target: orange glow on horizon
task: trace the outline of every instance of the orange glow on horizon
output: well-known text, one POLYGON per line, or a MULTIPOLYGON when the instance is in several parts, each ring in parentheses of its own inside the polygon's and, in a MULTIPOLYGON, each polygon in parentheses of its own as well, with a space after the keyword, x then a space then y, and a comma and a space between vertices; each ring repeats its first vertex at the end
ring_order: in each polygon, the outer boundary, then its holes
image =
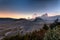
POLYGON ((0 18, 17 18, 15 19, 23 18, 27 18, 32 16, 30 15, 25 15, 21 13, 20 14, 16 12, 0 12, 0 18))
MULTIPOLYGON (((17 18, 15 19, 24 18, 32 18, 33 13, 31 14, 27 14, 15 12, 11 12, 7 11, 9 12, 4 11, 0 11, 0 18, 17 18)), ((48 16, 51 16, 60 15, 60 13, 56 14, 57 13, 48 13, 48 16)), ((40 16, 43 14, 37 13, 39 17, 40 16)))

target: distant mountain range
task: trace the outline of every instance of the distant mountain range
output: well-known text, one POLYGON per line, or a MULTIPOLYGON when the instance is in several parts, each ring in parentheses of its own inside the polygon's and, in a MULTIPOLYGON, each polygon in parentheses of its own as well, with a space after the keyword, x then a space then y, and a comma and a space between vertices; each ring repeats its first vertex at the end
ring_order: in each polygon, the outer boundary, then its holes
POLYGON ((60 23, 60 15, 52 16, 48 16, 48 14, 45 14, 40 17, 44 20, 45 20, 46 23, 53 23, 57 18, 60 23))
POLYGON ((18 29, 20 30, 21 27, 23 32, 26 33, 26 32, 31 32, 35 30, 37 30, 43 27, 43 24, 42 23, 44 23, 43 20, 40 18, 33 19, 33 21, 27 19, 21 18, 21 19, 12 19, 12 18, 0 18, 0 35, 2 35, 2 34, 8 34, 9 33, 9 35, 12 34, 13 32, 17 32, 18 29), (39 23, 42 22, 42 23, 39 23), (39 22, 39 21, 41 21, 39 22), (39 20, 39 21, 38 20, 39 20), (42 24, 42 25, 41 25, 42 24))
POLYGON ((42 19, 47 20, 56 20, 57 18, 60 19, 60 15, 52 16, 48 16, 47 12, 45 15, 44 13, 41 17, 42 19))
POLYGON ((60 15, 54 16, 49 17, 45 15, 46 16, 36 17, 37 18, 30 20, 32 19, 23 19, 25 18, 18 19, 6 18, 0 18, 0 35, 4 34, 8 34, 6 35, 10 34, 9 35, 13 33, 13 32, 16 33, 18 29, 21 31, 20 28, 22 29, 23 33, 30 32, 35 31, 33 30, 38 30, 43 27, 43 26, 45 23, 48 24, 52 23, 58 18, 60 22, 60 15))

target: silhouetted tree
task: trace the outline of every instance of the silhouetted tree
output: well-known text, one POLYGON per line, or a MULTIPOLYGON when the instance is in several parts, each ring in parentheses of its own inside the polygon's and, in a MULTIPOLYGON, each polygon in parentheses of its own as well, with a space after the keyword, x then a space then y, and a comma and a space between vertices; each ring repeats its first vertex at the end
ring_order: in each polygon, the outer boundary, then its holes
POLYGON ((43 29, 48 30, 50 28, 45 24, 44 23, 43 29))
POLYGON ((52 29, 58 25, 58 18, 54 21, 55 22, 50 25, 50 29, 52 29))
POLYGON ((57 18, 54 23, 57 25, 58 25, 58 20, 60 19, 57 18))

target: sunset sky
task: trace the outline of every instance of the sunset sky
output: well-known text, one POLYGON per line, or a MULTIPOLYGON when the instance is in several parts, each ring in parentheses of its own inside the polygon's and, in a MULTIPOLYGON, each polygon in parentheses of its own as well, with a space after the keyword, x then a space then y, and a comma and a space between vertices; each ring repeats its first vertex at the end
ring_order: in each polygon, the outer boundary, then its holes
POLYGON ((48 16, 60 15, 60 0, 0 0, 0 18, 4 17, 3 18, 9 17, 7 18, 25 18, 32 17, 35 12, 38 16, 39 16, 45 13, 48 13, 50 15, 48 16))

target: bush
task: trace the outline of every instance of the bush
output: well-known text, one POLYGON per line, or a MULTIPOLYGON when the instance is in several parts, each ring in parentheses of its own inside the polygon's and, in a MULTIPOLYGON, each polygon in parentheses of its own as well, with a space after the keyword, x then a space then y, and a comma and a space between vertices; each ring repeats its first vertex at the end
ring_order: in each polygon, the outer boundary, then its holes
POLYGON ((45 32, 45 35, 44 40, 60 40, 60 27, 58 26, 57 26, 51 30, 50 28, 46 34, 45 32))
POLYGON ((50 28, 45 24, 44 23, 43 29, 48 30, 50 28))

